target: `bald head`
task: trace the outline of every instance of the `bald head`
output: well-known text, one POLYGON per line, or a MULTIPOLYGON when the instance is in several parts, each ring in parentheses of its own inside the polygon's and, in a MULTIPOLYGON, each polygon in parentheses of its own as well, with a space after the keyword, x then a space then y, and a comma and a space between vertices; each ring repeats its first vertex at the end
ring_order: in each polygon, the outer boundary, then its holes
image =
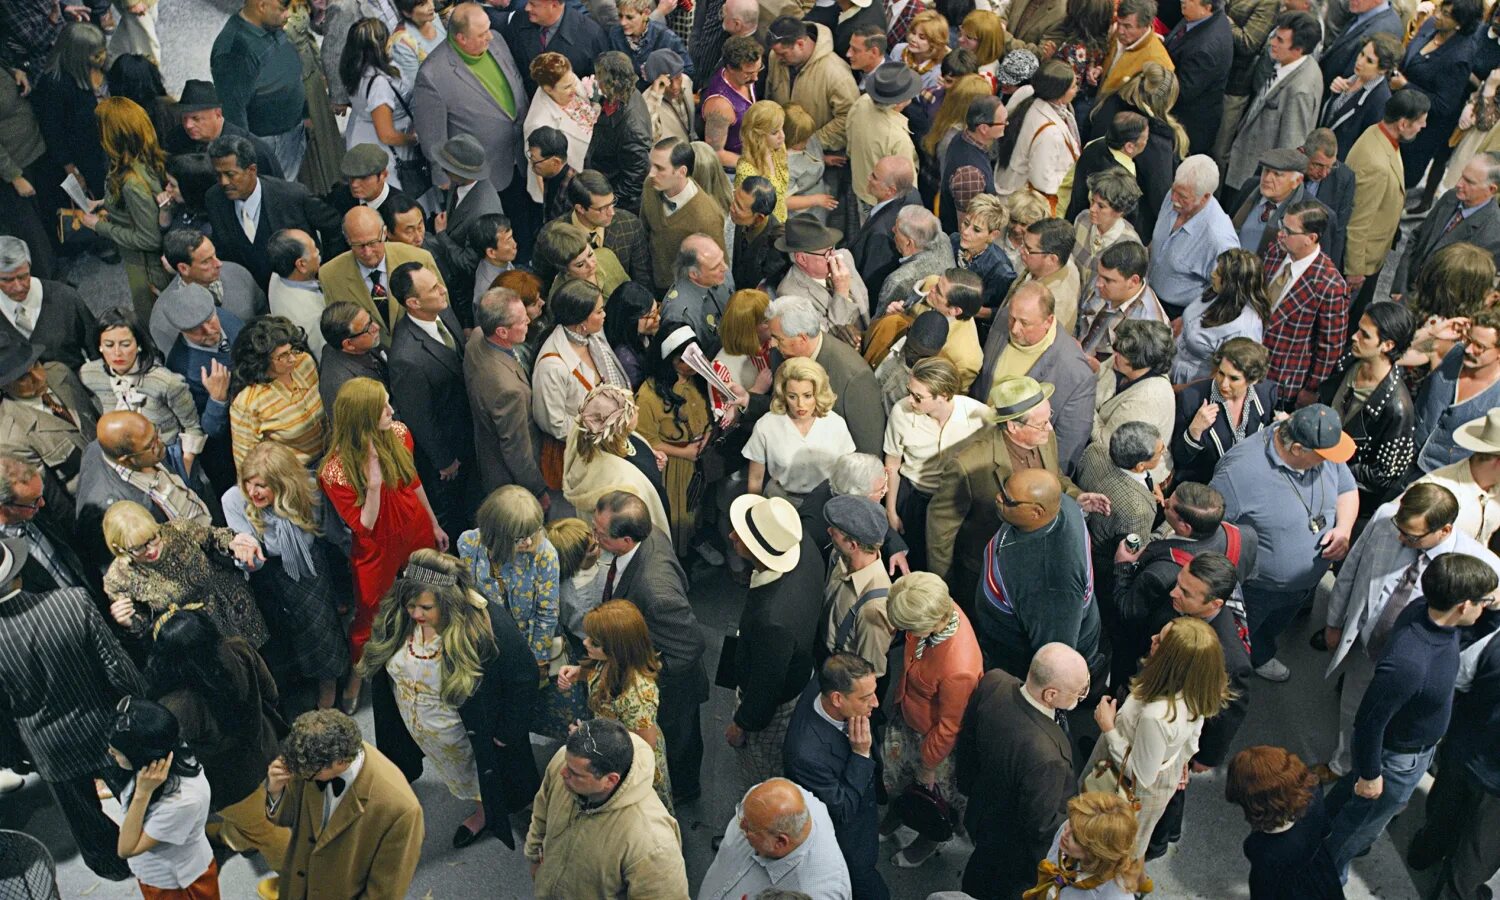
POLYGON ((1063 643, 1053 642, 1040 647, 1033 656, 1028 672, 1025 687, 1030 696, 1052 709, 1073 709, 1089 690, 1090 676, 1085 659, 1073 648, 1063 643))
POLYGON ((870 178, 872 191, 878 197, 883 200, 902 195, 914 188, 916 175, 914 166, 910 158, 902 156, 887 156, 878 160, 872 170, 870 178))
POLYGON ((465 2, 455 7, 450 17, 449 30, 458 36, 466 36, 481 27, 488 29, 489 25, 488 18, 479 4, 470 2, 465 2), (484 20, 482 26, 476 18, 484 20))
POLYGON ((722 8, 722 18, 725 31, 735 35, 753 34, 757 28, 759 13, 759 5, 757 0, 726 0, 722 8))
POLYGON ((344 234, 356 259, 367 268, 376 268, 384 258, 386 233, 384 223, 378 212, 368 206, 358 205, 346 212, 343 223, 344 234))
POLYGON ((96 435, 102 452, 121 464, 131 468, 146 469, 153 467, 160 459, 160 455, 148 453, 156 442, 156 430, 149 419, 139 413, 131 411, 111 411, 101 416, 97 422, 96 435))
POLYGON ((368 232, 372 230, 378 232, 383 226, 383 222, 378 212, 369 206, 361 205, 356 205, 344 215, 343 226, 346 237, 353 243, 356 239, 355 234, 368 232))
POLYGON ((1057 511, 1060 502, 1061 484, 1056 475, 1045 469, 1027 469, 1013 474, 1007 481, 1007 489, 1013 499, 1017 501, 1034 503, 1053 513, 1057 511))
POLYGON ((792 782, 784 778, 772 778, 753 787, 745 795, 741 804, 743 812, 740 826, 750 844, 760 856, 775 859, 783 858, 803 843, 811 833, 812 819, 800 789, 792 782))

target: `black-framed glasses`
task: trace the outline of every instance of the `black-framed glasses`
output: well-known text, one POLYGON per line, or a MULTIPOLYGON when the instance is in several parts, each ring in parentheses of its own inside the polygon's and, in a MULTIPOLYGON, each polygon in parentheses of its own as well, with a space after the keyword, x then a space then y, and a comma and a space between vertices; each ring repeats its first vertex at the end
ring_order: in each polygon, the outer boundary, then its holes
POLYGON ((132 707, 133 696, 126 695, 117 703, 113 730, 117 732, 127 732, 131 730, 133 724, 132 707))
POLYGON ((165 448, 158 434, 153 434, 152 438, 145 448, 124 455, 122 459, 132 459, 136 457, 147 455, 158 449, 165 448))
POLYGON ((1016 500, 1009 495, 1004 483, 999 484, 999 498, 1002 505, 1007 508, 1014 508, 1026 505, 1036 505, 1034 501, 1022 501, 1016 500))
POLYGON ((1431 529, 1418 533, 1413 533, 1406 530, 1399 525, 1395 525, 1398 534, 1398 538, 1404 541, 1414 543, 1422 540, 1430 536, 1441 529, 1431 529))

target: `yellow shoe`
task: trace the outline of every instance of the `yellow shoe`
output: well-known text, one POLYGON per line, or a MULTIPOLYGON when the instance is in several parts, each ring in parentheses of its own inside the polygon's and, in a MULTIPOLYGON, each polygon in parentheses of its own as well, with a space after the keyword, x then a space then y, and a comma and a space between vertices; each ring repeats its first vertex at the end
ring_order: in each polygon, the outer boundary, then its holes
POLYGON ((257 888, 257 893, 261 900, 278 900, 279 896, 279 875, 270 875, 258 883, 257 888))

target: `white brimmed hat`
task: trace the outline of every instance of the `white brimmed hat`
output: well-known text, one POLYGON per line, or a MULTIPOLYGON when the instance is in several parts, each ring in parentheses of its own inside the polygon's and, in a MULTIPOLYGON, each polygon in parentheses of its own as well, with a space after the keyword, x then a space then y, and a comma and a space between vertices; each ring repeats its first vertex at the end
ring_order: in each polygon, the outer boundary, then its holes
POLYGON ((1492 409, 1484 416, 1467 422, 1458 428, 1454 434, 1453 440, 1459 446, 1475 452, 1500 454, 1500 409, 1492 409))
POLYGON ((800 559, 802 524, 796 508, 784 498, 745 494, 737 498, 730 507, 731 527, 755 558, 769 570, 784 573, 793 570, 800 559))

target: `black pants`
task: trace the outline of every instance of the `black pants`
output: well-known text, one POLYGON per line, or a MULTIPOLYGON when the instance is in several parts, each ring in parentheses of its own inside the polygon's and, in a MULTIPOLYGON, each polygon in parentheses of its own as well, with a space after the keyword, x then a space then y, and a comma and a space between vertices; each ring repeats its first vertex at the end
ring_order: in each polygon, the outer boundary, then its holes
POLYGON ((63 781, 46 783, 63 814, 84 861, 93 872, 103 878, 118 881, 130 878, 131 873, 126 863, 117 854, 119 834, 117 825, 103 811, 97 794, 93 775, 86 775, 63 781))
POLYGON ((31 256, 31 272, 34 277, 52 279, 56 276, 53 245, 55 238, 49 235, 48 220, 43 217, 42 193, 38 186, 42 181, 42 168, 38 162, 22 171, 24 176, 38 191, 32 198, 21 197, 9 181, 0 181, 0 234, 9 234, 22 240, 27 246, 31 256))
POLYGON ((697 665, 697 670, 677 677, 660 679, 658 683, 660 696, 657 723, 666 741, 666 752, 674 796, 686 800, 701 794, 699 774, 703 756, 703 741, 700 717, 700 683, 707 683, 701 660, 697 665))
POLYGON ((542 225, 542 208, 529 197, 525 179, 531 175, 518 172, 506 188, 499 191, 502 207, 511 224, 518 250, 516 264, 525 266, 530 264, 534 244, 542 225))
POLYGON ((903 535, 908 545, 908 564, 913 571, 925 571, 927 567, 927 542, 926 525, 927 511, 932 495, 916 488, 903 477, 899 482, 897 507, 904 527, 903 535))
POLYGON ((1022 891, 1036 886, 1036 866, 1041 860, 1026 860, 1014 834, 1000 833, 992 834, 973 834, 975 848, 964 870, 961 885, 964 892, 979 900, 1018 900, 1022 891))
POLYGON ((1438 773, 1426 802, 1426 819, 1411 843, 1411 855, 1444 859, 1441 877, 1429 896, 1438 900, 1474 900, 1478 890, 1500 867, 1500 798, 1490 793, 1471 776, 1462 762, 1446 751, 1446 744, 1439 751, 1440 761, 1438 773))

